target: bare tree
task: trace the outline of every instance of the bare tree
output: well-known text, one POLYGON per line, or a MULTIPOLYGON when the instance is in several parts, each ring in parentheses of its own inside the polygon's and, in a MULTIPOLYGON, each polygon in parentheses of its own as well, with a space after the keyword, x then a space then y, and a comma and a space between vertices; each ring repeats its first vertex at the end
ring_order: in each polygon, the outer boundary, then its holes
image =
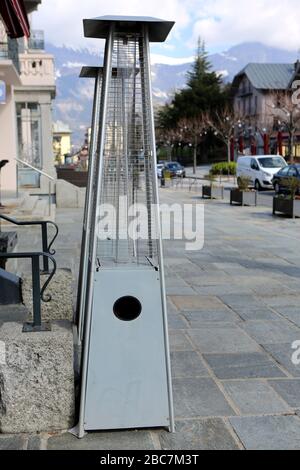
MULTIPOLYGON (((300 126, 300 109, 299 104, 294 102, 292 99, 292 92, 288 90, 281 92, 276 92, 272 93, 271 97, 272 103, 271 105, 272 111, 271 115, 274 117, 275 121, 277 120, 277 125, 287 132, 289 137, 288 144, 288 154, 292 163, 294 160, 294 149, 295 133, 299 130, 300 126)), ((274 126, 276 123, 274 121, 274 126)))
POLYGON ((216 137, 226 144, 227 148, 227 155, 229 164, 231 160, 231 141, 235 138, 237 130, 242 130, 243 126, 241 119, 239 119, 233 110, 226 106, 223 110, 212 115, 206 114, 205 120, 214 132, 216 137))
POLYGON ((207 133, 207 123, 203 115, 199 115, 198 117, 192 118, 184 118, 179 121, 177 128, 177 136, 181 141, 188 142, 193 148, 193 173, 196 174, 197 166, 197 161, 198 145, 202 142, 205 137, 207 133))
POLYGON ((159 127, 157 128, 156 129, 156 137, 157 143, 158 143, 165 146, 170 149, 169 150, 168 155, 168 160, 171 161, 172 157, 172 149, 176 142, 178 142, 178 133, 176 129, 170 129, 159 127))

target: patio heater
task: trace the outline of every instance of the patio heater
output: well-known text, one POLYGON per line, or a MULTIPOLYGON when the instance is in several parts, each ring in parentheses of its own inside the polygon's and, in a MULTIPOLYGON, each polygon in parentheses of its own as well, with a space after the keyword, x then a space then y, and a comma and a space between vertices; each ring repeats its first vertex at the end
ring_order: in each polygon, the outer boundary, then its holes
POLYGON ((85 431, 157 427, 165 427, 173 432, 174 424, 164 272, 156 171, 156 151, 152 96, 149 42, 162 42, 166 39, 174 23, 153 18, 107 16, 83 21, 85 37, 101 38, 106 40, 102 77, 101 96, 95 93, 93 135, 93 159, 88 186, 82 259, 87 263, 79 284, 77 324, 82 333, 81 395, 80 400, 79 437, 83 437, 85 431), (138 213, 140 217, 139 221, 145 228, 142 234, 136 234, 134 222, 138 213), (102 225, 103 217, 107 222, 102 225))
POLYGON ((75 323, 77 326, 77 331, 78 335, 77 339, 79 346, 83 338, 83 328, 85 305, 86 296, 84 294, 87 288, 88 268, 88 256, 90 249, 90 232, 92 223, 91 219, 92 213, 92 200, 96 190, 97 184, 97 178, 95 170, 97 157, 96 154, 98 142, 100 115, 101 91, 102 86, 103 68, 99 67, 86 66, 81 69, 80 78, 95 79, 91 129, 91 137, 89 151, 88 182, 86 194, 82 234, 81 253, 78 282, 77 304, 75 316, 75 323))

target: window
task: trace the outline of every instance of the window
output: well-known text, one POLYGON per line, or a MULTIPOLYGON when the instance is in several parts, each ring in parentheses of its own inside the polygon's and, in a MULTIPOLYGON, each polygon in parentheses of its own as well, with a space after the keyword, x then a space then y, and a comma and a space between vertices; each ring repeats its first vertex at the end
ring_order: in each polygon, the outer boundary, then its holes
POLYGON ((283 167, 287 164, 286 163, 282 157, 268 157, 264 158, 259 158, 259 163, 262 168, 274 168, 274 169, 278 168, 278 169, 283 167))
POLYGON ((297 169, 295 167, 291 167, 289 170, 288 175, 290 177, 297 177, 298 175, 297 169))
POLYGON ((287 166, 284 168, 279 172, 280 176, 287 176, 289 172, 290 169, 289 166, 287 166))
POLYGON ((42 166, 41 131, 41 122, 40 105, 37 103, 17 103, 17 121, 18 143, 19 158, 34 166, 40 170, 42 166))
MULTIPOLYGON (((42 169, 42 149, 41 126, 41 116, 40 105, 37 103, 32 102, 28 103, 16 103, 17 123, 18 154, 19 159, 33 166, 38 169, 42 169)), ((24 165, 25 166, 19 166, 18 173, 18 187, 40 187, 40 175, 24 165)))

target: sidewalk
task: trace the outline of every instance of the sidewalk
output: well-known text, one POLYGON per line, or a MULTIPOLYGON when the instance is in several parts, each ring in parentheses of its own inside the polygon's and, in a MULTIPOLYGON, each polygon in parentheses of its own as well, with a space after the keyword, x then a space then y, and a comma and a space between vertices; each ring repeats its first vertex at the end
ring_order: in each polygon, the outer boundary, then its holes
MULTIPOLYGON (((300 279, 299 220, 273 218, 269 209, 265 207, 249 208, 231 207, 227 201, 206 201, 205 206, 205 248, 198 252, 185 252, 183 242, 165 242, 165 254, 175 409, 177 434, 170 434, 163 430, 92 433, 81 441, 67 433, 54 436, 0 436, 0 448, 95 449, 99 450, 132 449, 300 449, 300 367, 292 364, 292 343, 300 339, 300 279)), ((81 233, 81 212, 76 210, 68 211, 58 211, 57 221, 62 229, 57 245, 57 257, 60 267, 73 267, 78 258, 81 233)), ((168 189, 161 191, 161 202, 199 202, 197 194, 168 189)), ((23 241, 29 247, 30 237, 22 231, 23 241)))

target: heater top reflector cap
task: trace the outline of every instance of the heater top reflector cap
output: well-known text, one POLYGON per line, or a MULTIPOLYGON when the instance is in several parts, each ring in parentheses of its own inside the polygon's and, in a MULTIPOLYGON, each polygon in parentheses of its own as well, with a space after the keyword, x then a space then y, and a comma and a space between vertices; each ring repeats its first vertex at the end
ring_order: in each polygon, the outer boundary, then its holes
POLYGON ((162 20, 157 18, 134 16, 103 16, 95 18, 83 20, 85 37, 106 39, 108 36, 111 23, 115 23, 116 32, 117 31, 124 33, 133 33, 140 32, 142 24, 147 24, 149 29, 149 42, 164 42, 168 36, 175 22, 162 20))
POLYGON ((82 78, 97 78, 99 74, 103 72, 103 67, 91 66, 83 66, 80 73, 79 77, 82 78))

